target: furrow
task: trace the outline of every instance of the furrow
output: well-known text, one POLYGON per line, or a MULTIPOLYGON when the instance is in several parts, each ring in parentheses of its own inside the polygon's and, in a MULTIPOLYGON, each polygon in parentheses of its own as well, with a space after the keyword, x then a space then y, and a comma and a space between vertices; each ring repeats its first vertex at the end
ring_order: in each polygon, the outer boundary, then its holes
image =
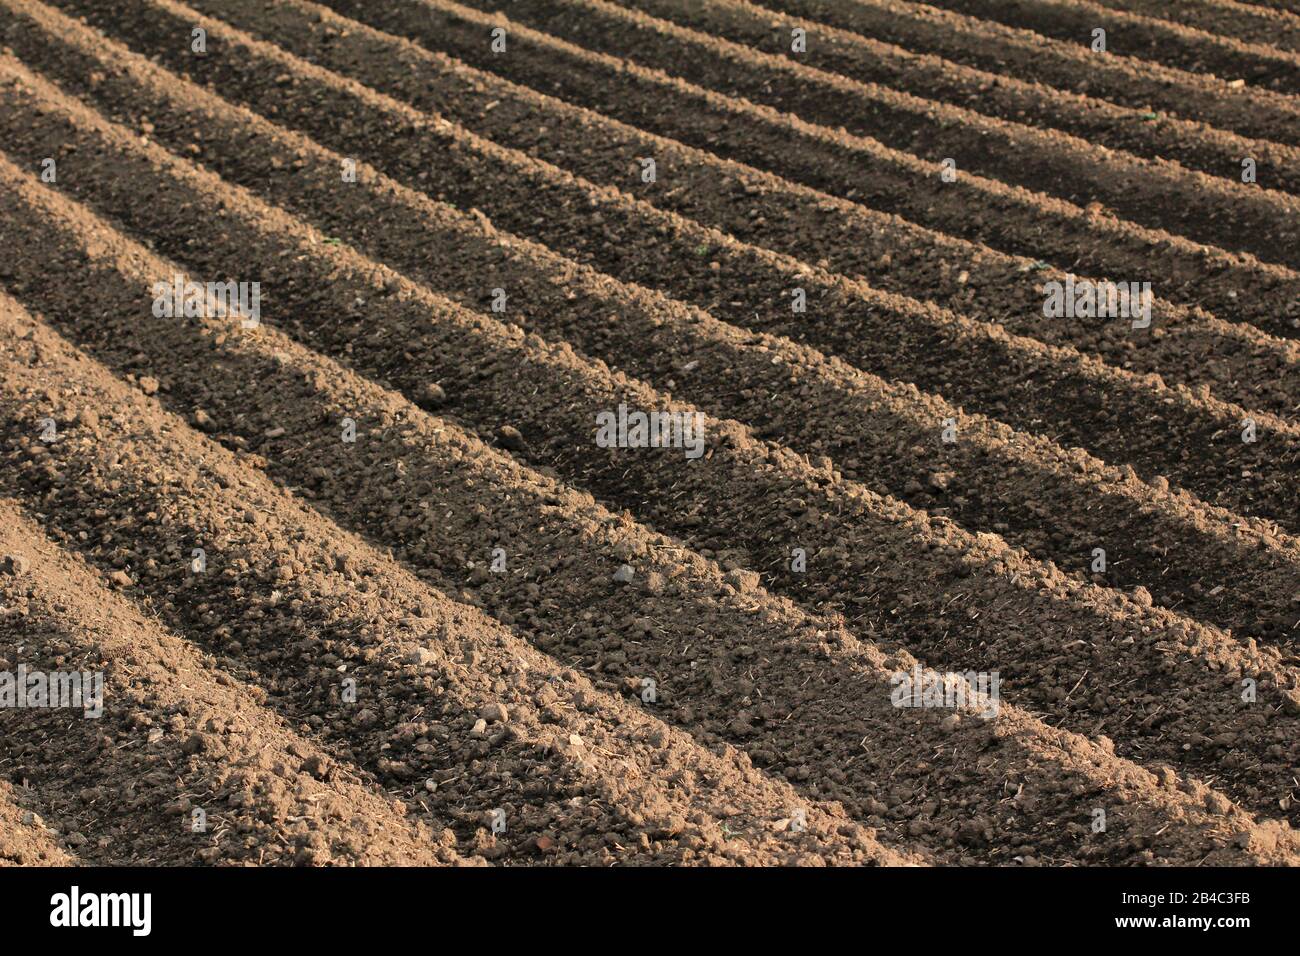
MULTIPOLYGON (((659 707, 712 739, 740 737, 756 762, 776 766, 805 790, 843 801, 897 841, 923 840, 945 849, 944 859, 1007 862, 1028 852, 1063 861, 1080 856, 1117 862, 1232 861, 1238 850, 1254 862, 1290 860, 1295 836, 1275 823, 1252 824, 1221 795, 1164 767, 1155 777, 1116 757, 1111 748, 1050 728, 1004 702, 994 720, 892 705, 893 675, 918 663, 903 650, 888 657, 835 624, 808 617, 751 585, 745 572, 729 572, 602 510, 407 406, 406 434, 386 438, 396 427, 363 428, 356 446, 341 457, 332 418, 344 410, 368 411, 376 391, 272 331, 218 333, 219 363, 149 316, 148 278, 164 265, 8 168, 0 168, 46 228, 32 234, 43 262, 83 261, 84 285, 96 290, 99 310, 87 316, 84 292, 22 276, 23 293, 119 363, 170 373, 159 395, 181 407, 198 398, 231 424, 207 416, 232 444, 257 443, 257 462, 288 481, 310 474, 302 491, 382 531, 425 576, 473 590, 494 613, 599 674, 602 683, 626 688, 629 677, 658 676, 659 707), (368 502, 376 462, 391 477, 392 502, 434 501, 430 508, 393 509, 368 502), (617 560, 636 561, 636 588, 618 591, 607 576, 617 560), (510 572, 499 578, 483 566, 491 543, 501 542, 510 572), (1098 806, 1112 819, 1104 835, 1091 833, 1098 806), (59 248, 68 230, 85 237, 79 250, 59 248), (370 467, 349 465, 375 443, 370 467), (280 375, 306 381, 308 387, 280 388, 280 375), (906 750, 928 754, 923 762, 898 761, 906 750), (586 558, 594 553, 606 559, 603 573, 586 558), (1021 794, 1007 813, 1008 785, 1021 794), (573 608, 587 609, 576 627, 573 608)), ((340 305, 317 301, 315 308, 345 314, 360 285, 375 299, 366 319, 392 320, 413 307, 445 324, 460 314, 403 284, 395 299, 381 291, 395 277, 378 268, 350 277, 347 250, 323 247, 340 305)), ((400 331, 409 348, 449 352, 454 340, 429 341, 408 328, 400 331)), ((571 377, 560 350, 537 382, 571 377)), ((532 360, 513 363, 531 386, 532 360)), ((117 407, 144 403, 138 395, 116 396, 117 407)), ((491 347, 478 343, 483 364, 494 360, 491 347)), ((484 334, 490 323, 471 321, 484 334)))
MULTIPOLYGON (((432 112, 444 113, 473 131, 521 149, 595 182, 634 192, 649 201, 749 240, 850 275, 864 275, 879 287, 939 303, 987 321, 1003 323, 1016 332, 1101 353, 1116 363, 1191 383, 1206 382, 1225 398, 1290 414, 1296 409, 1295 346, 1156 297, 1154 320, 1161 330, 1138 349, 1126 327, 1112 323, 1044 323, 1042 287, 1025 274, 1060 281, 1065 277, 1038 260, 1004 256, 794 184, 616 122, 590 111, 568 108, 526 89, 477 75, 436 56, 430 58, 383 35, 371 37, 349 21, 325 15, 315 24, 306 5, 277 6, 274 18, 259 10, 247 21, 311 58, 432 112), (654 156, 671 188, 641 184, 628 170, 627 156, 654 156), (1277 383, 1273 395, 1261 395, 1261 381, 1277 383), (1261 361, 1280 373, 1256 376, 1261 361), (423 81, 432 74, 445 92, 423 81), (534 121, 539 111, 548 117, 544 125, 534 121)), ((1293 336, 1300 325, 1299 285, 1286 270, 1251 265, 1249 279, 1240 266, 1197 258, 1194 267, 1162 260, 1155 293, 1196 303, 1210 297, 1215 307, 1293 336)), ((807 143, 792 151, 783 133, 763 153, 781 158, 781 171, 854 199, 861 171, 807 143), (839 167, 838 184, 826 183, 827 170, 839 167)), ((559 82, 571 87, 582 75, 576 68, 552 72, 556 51, 537 47, 537 74, 528 68, 529 50, 517 47, 509 60, 486 58, 486 65, 547 89, 559 82)), ((384 25, 437 45, 446 33, 409 12, 389 17, 384 25)), ((580 102, 595 108, 630 69, 592 80, 580 102)), ((621 103, 645 102, 632 119, 650 127, 659 124, 659 98, 626 96, 621 103)), ((1127 272, 1140 275, 1151 270, 1152 243, 1145 240, 1127 272)), ((1061 252, 1072 268, 1116 266, 1116 262, 1082 261, 1077 242, 1061 252)), ((686 137, 714 150, 729 133, 712 128, 686 137)), ((910 194, 930 170, 899 180, 899 194, 910 194)), ((753 159, 753 136, 735 150, 746 161, 753 159)), ((245 4, 225 5, 221 13, 243 19, 245 4)), ((1066 233, 1093 228, 1096 219, 1066 227, 1066 233)), ((969 221, 969 206, 961 205, 962 222, 969 221)))
POLYGON ((1263 9, 1232 0, 1183 0, 1174 8, 1162 0, 1104 0, 1101 6, 1177 23, 1215 34, 1226 35, 1249 43, 1273 47, 1292 52, 1300 52, 1300 17, 1283 9, 1263 9))
MULTIPOLYGON (((352 189, 338 189, 341 157, 259 120, 209 113, 202 124, 209 150, 227 141, 241 180, 365 252, 471 308, 485 311, 483 277, 507 287, 520 308, 511 321, 652 382, 671 382, 676 395, 719 417, 738 419, 810 456, 831 455, 846 476, 926 510, 949 515, 971 530, 997 532, 1010 542, 1081 576, 1100 542, 1110 549, 1109 569, 1094 580, 1125 589, 1144 585, 1157 603, 1270 642, 1293 646, 1300 609, 1294 602, 1300 577, 1300 545, 1264 526, 1140 482, 1093 459, 961 411, 940 399, 872 377, 784 338, 746 333, 656 293, 626 286, 407 189, 367 169, 352 189), (951 418, 961 438, 936 461, 926 446, 937 425, 951 418), (356 229, 356 223, 384 222, 384 230, 356 229)), ((99 172, 94 165, 63 166, 83 189, 108 175, 167 196, 169 189, 123 131, 106 128, 76 104, 27 74, 38 95, 28 101, 19 87, 5 87, 10 114, 19 127, 7 141, 32 156, 60 148, 85 157, 116 149, 127 154, 130 171, 99 172), (68 110, 81 115, 82 128, 68 135, 68 110)))
MULTIPOLYGON (((1043 312, 1039 284, 1012 281, 1051 262, 1084 274, 1135 282, 1152 275, 1158 324, 1187 324, 1189 312, 1168 306, 1167 299, 1215 309, 1216 314, 1253 323, 1273 335, 1294 337, 1300 327, 1300 276, 1284 268, 1223 254, 1162 234, 1130 228, 1100 215, 965 174, 953 183, 939 183, 939 166, 708 91, 514 27, 516 44, 504 59, 479 48, 494 19, 459 7, 437 22, 422 8, 401 8, 402 23, 425 43, 447 46, 489 70, 524 69, 526 82, 547 90, 563 84, 565 96, 693 144, 707 152, 681 154, 678 143, 656 142, 650 155, 668 169, 658 186, 639 183, 640 132, 611 126, 598 116, 581 116, 582 137, 576 149, 564 127, 515 119, 504 145, 536 150, 541 158, 566 168, 597 150, 579 174, 639 194, 662 206, 718 223, 720 229, 787 253, 919 298, 933 298, 960 311, 977 308, 988 322, 1015 315, 1028 324, 1043 312), (991 251, 827 195, 773 179, 754 181, 751 167, 727 164, 733 184, 718 201, 718 172, 711 152, 758 165, 849 200, 868 200, 965 238, 1017 247, 1028 243, 1035 258, 993 256, 1004 268, 989 267, 991 251), (1055 218, 1058 228, 1045 232, 1042 217, 1055 218), (864 169, 870 172, 871 189, 863 194, 864 169), (701 163, 715 167, 702 176, 693 171, 701 163), (1104 242, 1086 241, 1100 231, 1104 242), (592 121, 603 128, 593 137, 592 121)), ((1236 389, 1243 380, 1269 390, 1273 375, 1242 374, 1221 368, 1224 356, 1293 366, 1296 360, 1270 358, 1280 343, 1192 311, 1191 347, 1204 355, 1152 356, 1089 322, 1061 334, 1109 341, 1108 347, 1175 378, 1208 364, 1217 387, 1236 389), (1222 336, 1231 340, 1220 347, 1195 343, 1222 336)), ((265 8, 222 3, 219 15, 249 18, 285 46, 371 84, 392 73, 392 52, 357 61, 349 22, 316 25, 301 4, 265 8), (347 55, 334 54, 334 43, 347 44, 347 55)), ((182 5, 124 2, 107 11, 82 7, 103 29, 120 32, 129 22, 131 39, 177 71, 238 83, 221 57, 194 57, 178 47, 167 21, 187 26, 200 15, 182 5)), ((477 114, 456 120, 496 131, 518 114, 512 110, 495 115, 504 97, 478 96, 477 114)), ((427 105, 430 94, 417 81, 431 67, 405 59, 410 72, 399 75, 405 96, 427 105)), ((236 37, 234 46, 276 71, 287 69, 278 49, 250 49, 236 37)), ((251 104, 293 95, 302 91, 260 88, 251 104)), ((1275 399, 1293 413, 1297 389, 1277 385, 1275 399)), ((373 19, 372 7, 348 10, 373 19)), ((456 73, 456 67, 444 65, 434 75, 456 73)), ((337 135, 337 131, 316 131, 318 139, 337 135)), ((441 113, 442 93, 429 110, 441 113)))
MULTIPOLYGON (((55 536, 146 601, 171 627, 212 650, 234 678, 257 685, 271 705, 327 743, 329 758, 365 768, 431 827, 440 845, 494 861, 606 865, 619 862, 772 864, 793 862, 894 863, 914 858, 883 849, 839 810, 807 804, 804 832, 779 831, 778 824, 800 805, 789 788, 766 780, 733 751, 717 756, 530 647, 475 608, 453 602, 354 537, 294 501, 235 455, 201 439, 154 403, 38 329, 30 331, 25 377, 6 367, 3 428, 16 438, 3 459, 4 477, 55 536), (49 445, 39 441, 42 417, 52 418, 64 436, 49 445), (190 554, 196 545, 206 551, 207 570, 193 574, 190 554), (489 830, 496 810, 504 812, 505 832, 489 830)), ((137 247, 134 262, 150 258, 137 247)))
POLYGON ((1300 14, 1291 0, 1240 0, 1243 5, 1251 7, 1258 7, 1283 11, 1283 12, 1300 14))
MULTIPOLYGON (((829 460, 817 469, 779 446, 758 442, 736 424, 700 418, 709 453, 696 467, 673 454, 630 455, 586 441, 598 411, 671 408, 666 397, 574 356, 569 347, 547 348, 485 317, 474 317, 469 327, 419 332, 428 322, 376 314, 374 296, 343 287, 338 264, 346 262, 397 301, 428 293, 403 278, 295 224, 231 186, 218 191, 227 210, 246 210, 223 224, 233 233, 207 234, 201 246, 175 234, 176 216, 157 203, 119 212, 162 249, 209 275, 231 275, 257 261, 277 316, 291 329, 319 311, 322 290, 368 306, 348 328, 319 322, 310 329, 311 343, 411 396, 422 394, 430 380, 443 383, 451 410, 528 457, 688 541, 743 568, 762 568, 774 586, 817 606, 829 606, 894 647, 922 648, 944 666, 1003 673, 1010 700, 1028 702, 1089 733, 1124 732, 1116 747, 1149 763, 1164 760, 1217 775, 1254 808, 1272 808, 1290 789, 1283 759, 1295 740, 1290 728, 1296 676, 1275 649, 1237 645, 1219 631, 1157 609, 1142 588, 1133 597, 1073 582, 988 535, 973 536, 840 479, 829 460), (258 233, 265 220, 277 221, 299 250, 289 279, 277 279, 286 239, 258 233), (789 573, 790 548, 802 546, 819 565, 816 575, 789 573), (1242 706, 1237 686, 1244 680, 1266 688, 1261 705, 1242 706), (1149 696, 1115 700, 1114 692, 1145 680, 1149 696), (1235 771, 1241 749, 1252 754, 1249 777, 1235 771), (1058 647, 1060 632, 1094 635, 1058 647), (1102 652, 1112 643, 1138 651, 1117 657, 1102 652), (977 595, 989 603, 980 611, 958 607, 977 595), (486 330, 505 341, 494 348, 481 340, 486 330), (1025 660, 1029 648, 1049 652, 1048 659, 1025 660), (966 618, 954 634, 955 616, 966 618)), ((202 177, 185 169, 189 195, 203 194, 202 177)))
MULTIPOLYGON (((0 501, 0 551, 23 558, 24 573, 0 579, 0 594, 8 611, 0 620, 0 650, 11 671, 24 666, 29 688, 41 685, 37 678, 78 675, 83 691, 79 705, 25 706, 5 714, 0 744, 0 765, 10 779, 23 779, 40 795, 45 813, 67 830, 62 838, 89 864, 439 865, 464 862, 454 852, 437 844, 399 809, 264 709, 260 698, 214 667, 209 658, 144 614, 94 570, 61 549, 9 499, 0 501), (93 674, 103 682, 96 694, 93 674)), ((6 297, 0 296, 0 318, 6 338, 16 336, 5 349, 6 405, 32 385, 21 369, 23 352, 32 354, 44 345, 6 297)), ((7 454, 20 438, 6 420, 7 454)))
POLYGON ((1300 145, 1300 106, 1293 97, 1131 58, 1097 56, 1084 44, 1058 41, 1033 33, 907 0, 849 0, 843 4, 827 0, 770 0, 771 4, 787 12, 807 16, 923 52, 993 72, 1018 76, 1064 91, 1070 91, 1147 112, 1172 116, 1250 137, 1300 145))
MULTIPOLYGON (((581 261, 592 260, 618 278, 655 287, 668 275, 691 272, 668 289, 740 325, 755 325, 751 309, 782 320, 761 326, 835 353, 887 378, 907 380, 1028 431, 1046 431, 1060 444, 1085 447, 1104 459, 1130 463, 1157 486, 1170 479, 1227 508, 1291 523, 1297 512, 1289 462, 1298 457, 1296 427, 1151 378, 1131 375, 1078 356, 867 289, 802 262, 784 259, 560 174, 428 117, 284 56, 262 63, 266 45, 243 37, 239 57, 213 58, 213 62, 252 70, 228 81, 256 84, 247 96, 282 120, 301 118, 304 127, 347 155, 362 155, 406 183, 464 207, 486 209, 496 223, 546 242, 581 261), (358 113, 358 99, 374 109, 375 122, 342 129, 320 116, 358 113), (794 287, 805 288, 818 320, 788 312, 794 287), (1239 437, 1249 417, 1265 438, 1249 444, 1239 437), (1199 456, 1209 447, 1218 450, 1219 466, 1207 472, 1199 456), (297 69, 301 83, 290 83, 281 68, 297 69), (547 216, 537 216, 538 195, 546 196, 547 216), (987 377, 986 368, 1009 369, 1008 376, 987 377), (488 182, 484 173, 505 166, 488 182)), ((77 49, 29 43, 22 48, 105 108, 188 154, 222 125, 194 114, 172 91, 179 79, 145 64, 120 47, 108 47, 121 70, 105 72, 104 45, 72 21, 49 15, 59 37, 75 37, 77 49)), ((264 172, 249 175, 222 158, 253 147, 212 149, 204 158, 224 175, 257 190, 268 188, 264 172)), ((291 168, 278 170, 277 180, 297 173, 291 168)), ((218 24, 205 20, 215 37, 218 24)))
POLYGON ((934 0, 932 5, 1012 26, 1028 29, 1045 36, 1089 46, 1095 29, 1106 29, 1106 54, 1150 60, 1193 72, 1246 81, 1252 86, 1293 94, 1300 91, 1300 53, 1254 44, 1166 20, 1162 20, 1079 0, 934 0))
MULTIPOLYGON (((928 54, 920 54, 830 25, 853 18, 842 12, 820 20, 791 15, 744 0, 717 0, 705 6, 668 0, 636 0, 636 8, 709 32, 716 32, 745 46, 869 84, 880 84, 925 98, 940 100, 990 116, 1043 129, 1062 131, 1092 144, 1151 159, 1163 159, 1209 175, 1241 184, 1244 157, 1253 160, 1258 187, 1300 193, 1300 149, 1209 128, 1200 123, 1110 103, 1103 99, 1064 92, 1002 72, 987 72, 928 54), (794 51, 793 30, 804 30, 804 45, 794 51)), ((783 9, 809 12, 815 17, 823 8, 818 0, 787 0, 783 9)))
MULTIPOLYGON (((1079 138, 984 116, 971 110, 848 79, 784 58, 763 54, 724 38, 708 7, 669 0, 645 0, 657 10, 669 6, 679 18, 707 28, 707 32, 599 0, 537 0, 506 5, 500 0, 468 0, 467 6, 499 14, 590 49, 656 69, 734 99, 772 107, 822 127, 828 134, 838 129, 935 162, 951 157, 959 170, 1107 214, 1129 229, 1160 230, 1227 253, 1247 253, 1265 262, 1300 267, 1300 253, 1291 248, 1300 218, 1300 198, 1207 176, 1164 161, 1148 160, 1097 147, 1079 138)), ((490 39, 480 36, 477 45, 487 51, 490 39)), ((1018 252, 1032 253, 1033 245, 1022 245, 1018 252)))

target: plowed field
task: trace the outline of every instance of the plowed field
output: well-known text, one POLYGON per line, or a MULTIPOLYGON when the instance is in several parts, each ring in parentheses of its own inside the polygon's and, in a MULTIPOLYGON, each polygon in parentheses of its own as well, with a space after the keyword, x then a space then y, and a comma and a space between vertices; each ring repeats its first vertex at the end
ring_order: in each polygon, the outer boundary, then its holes
POLYGON ((516 0, 0 0, 0 865, 1297 865, 1300 823, 1300 15, 1286 3, 1225 0, 516 0))

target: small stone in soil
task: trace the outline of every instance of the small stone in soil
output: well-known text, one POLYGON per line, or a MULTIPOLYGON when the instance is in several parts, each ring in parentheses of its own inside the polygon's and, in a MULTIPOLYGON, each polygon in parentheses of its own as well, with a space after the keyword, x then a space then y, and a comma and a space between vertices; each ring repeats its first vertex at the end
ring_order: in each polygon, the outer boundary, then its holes
POLYGON ((505 706, 498 702, 493 702, 483 706, 478 713, 480 718, 491 721, 500 722, 506 722, 508 719, 508 712, 505 706))
POLYGON ((406 659, 408 663, 423 666, 432 663, 435 657, 433 652, 423 647, 416 647, 407 652, 406 659))
POLYGON ((502 425, 498 430, 497 434, 498 442, 503 447, 512 450, 519 450, 523 448, 524 444, 524 440, 521 432, 515 427, 508 425, 502 425))

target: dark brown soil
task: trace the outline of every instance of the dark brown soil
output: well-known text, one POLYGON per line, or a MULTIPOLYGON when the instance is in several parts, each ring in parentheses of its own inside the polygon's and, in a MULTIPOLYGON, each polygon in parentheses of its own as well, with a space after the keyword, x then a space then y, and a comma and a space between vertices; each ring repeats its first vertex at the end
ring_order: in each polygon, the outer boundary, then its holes
MULTIPOLYGON (((1132 11, 1124 9, 1125 4, 1105 4, 1079 0, 937 0, 934 5, 1033 30, 1049 37, 1086 43, 1095 27, 1107 29, 1108 49, 1119 56, 1152 60, 1185 70, 1214 75, 1226 80, 1243 79, 1252 86, 1290 93, 1300 92, 1300 54, 1276 45, 1273 30, 1261 37, 1258 28, 1252 40, 1236 38, 1220 26, 1244 20, 1235 9, 1221 7, 1199 11, 1199 16, 1182 17, 1167 11, 1168 4, 1138 3, 1132 11)), ((1295 32, 1295 18, 1270 20, 1282 28, 1284 40, 1295 32)))
MULTIPOLYGON (((54 709, 0 710, 0 863, 537 865, 1292 864, 1300 860, 1300 539, 1299 446, 1294 141, 1284 128, 1240 130, 1189 118, 1131 133, 1133 104, 932 51, 933 18, 876 40, 865 3, 833 13, 811 2, 530 0, 497 17, 494 4, 121 0, 0 1, 0 278, 0 666, 104 672, 105 716, 71 721, 54 709), (1154 329, 1043 318, 1040 285, 1067 272, 1154 280, 1154 329), (173 276, 261 283, 261 321, 157 314, 153 283, 173 276), (597 445, 594 421, 621 405, 700 416, 704 453, 597 445), (913 669, 1000 675, 1000 707, 896 707, 894 684, 913 669), (1264 188, 1244 186, 1222 164, 1247 147, 1285 171, 1264 188), (782 7, 835 49, 791 56, 782 7), (936 178, 938 155, 966 150, 957 184, 936 178), (490 27, 505 23, 509 52, 490 52, 490 27), (655 183, 640 181, 641 156, 658 160, 655 183), (178 40, 204 27, 206 54, 178 40)), ((1160 70, 1194 57, 1273 68, 1295 52, 1242 34, 1214 41, 1125 0, 1148 38, 1179 37, 1160 70)))

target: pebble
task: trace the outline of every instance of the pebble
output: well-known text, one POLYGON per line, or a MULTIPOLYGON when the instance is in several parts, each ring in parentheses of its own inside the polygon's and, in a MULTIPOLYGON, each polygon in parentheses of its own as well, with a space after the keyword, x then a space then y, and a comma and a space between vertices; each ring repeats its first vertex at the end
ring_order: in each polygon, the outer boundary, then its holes
POLYGON ((423 647, 415 647, 408 651, 406 655, 406 659, 407 663, 422 666, 430 665, 436 659, 436 655, 428 649, 423 647))
POLYGON ((515 427, 508 425, 503 425, 498 429, 497 434, 498 441, 501 446, 511 450, 521 450, 524 446, 524 439, 522 433, 515 427))
POLYGON ((145 395, 154 395, 159 391, 160 383, 156 378, 149 376, 139 378, 138 383, 141 390, 145 395))
POLYGON ((504 705, 498 702, 493 702, 483 706, 478 713, 480 718, 485 720, 504 723, 508 720, 508 710, 504 705))
POLYGON ((125 571, 117 570, 110 573, 108 576, 110 582, 120 587, 131 587, 134 583, 133 579, 125 571))
POLYGON ((423 399, 426 404, 433 405, 438 405, 443 403, 446 399, 446 393, 443 387, 436 383, 428 383, 423 390, 423 399))
POLYGON ((734 569, 724 575, 724 582, 732 587, 739 593, 744 593, 757 590, 761 582, 759 574, 750 570, 734 569))
POLYGON ((613 575, 613 580, 617 583, 624 584, 628 584, 633 581, 635 572, 631 565, 623 564, 617 569, 613 575))
POLYGON ((331 774, 331 768, 328 760, 325 756, 318 754, 314 754, 307 758, 302 765, 302 770, 313 777, 320 779, 327 779, 331 774))
POLYGON ((1230 812, 1232 805, 1229 799, 1224 795, 1216 791, 1211 791, 1205 795, 1204 802, 1207 810, 1217 815, 1226 815, 1230 812))
POLYGON ((30 569, 30 565, 27 559, 20 555, 5 555, 0 562, 0 572, 14 576, 20 576, 27 573, 30 569))
POLYGON ((1296 716, 1300 715, 1300 691, 1293 689, 1280 690, 1280 696, 1283 712, 1290 716, 1296 716))

